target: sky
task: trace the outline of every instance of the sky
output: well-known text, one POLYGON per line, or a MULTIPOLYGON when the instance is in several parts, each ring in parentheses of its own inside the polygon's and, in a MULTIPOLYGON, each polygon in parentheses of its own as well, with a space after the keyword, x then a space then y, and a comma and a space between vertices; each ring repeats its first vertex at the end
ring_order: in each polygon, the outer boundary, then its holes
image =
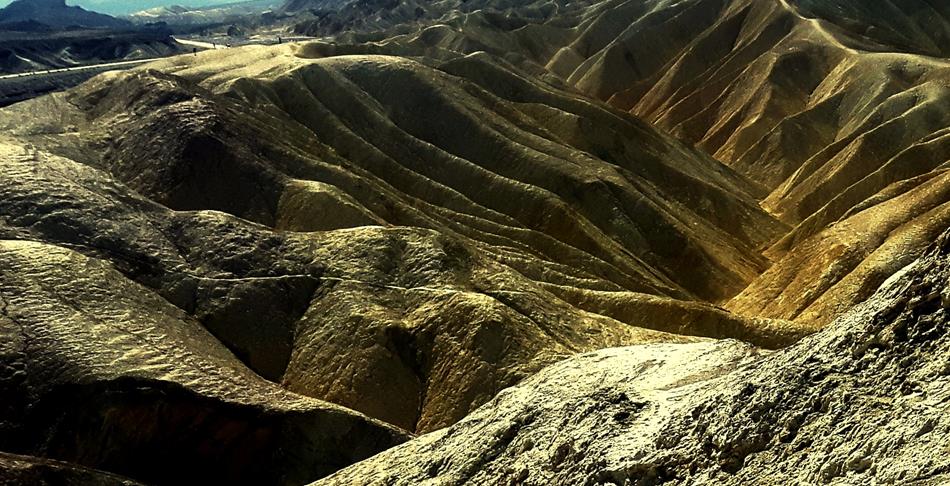
MULTIPOLYGON (((67 0, 67 4, 72 5, 78 5, 90 10, 115 15, 119 15, 156 7, 168 5, 182 5, 190 7, 194 7, 234 3, 238 0, 67 0)), ((6 6, 13 0, 0 0, 0 7, 6 6)))

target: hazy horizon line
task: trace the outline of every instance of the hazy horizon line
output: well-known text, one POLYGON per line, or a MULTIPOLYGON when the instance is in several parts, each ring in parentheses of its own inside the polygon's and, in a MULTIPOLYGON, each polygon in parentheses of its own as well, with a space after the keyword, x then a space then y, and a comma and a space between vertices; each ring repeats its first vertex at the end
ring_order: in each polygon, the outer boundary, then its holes
MULTIPOLYGON (((249 0, 141 0, 137 1, 119 0, 66 0, 67 5, 80 6, 88 10, 106 14, 118 16, 158 7, 178 5, 193 8, 246 2, 249 0)), ((15 0, 0 0, 0 8, 5 7, 15 0)))

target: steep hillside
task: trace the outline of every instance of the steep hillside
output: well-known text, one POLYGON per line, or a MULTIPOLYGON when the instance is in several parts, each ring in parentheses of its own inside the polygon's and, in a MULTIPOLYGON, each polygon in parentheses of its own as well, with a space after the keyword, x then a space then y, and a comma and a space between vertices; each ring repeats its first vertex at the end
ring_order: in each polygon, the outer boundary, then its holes
POLYGON ((947 400, 950 394, 946 356, 950 349, 946 282, 950 274, 950 236, 946 233, 919 259, 905 268, 867 302, 844 315, 826 329, 785 350, 768 354, 735 342, 643 346, 606 350, 569 359, 506 391, 455 426, 416 439, 315 483, 321 485, 344 484, 670 484, 943 484, 950 480, 950 462, 945 439, 950 430, 947 400))
POLYGON ((674 16, 665 5, 643 15, 606 43, 597 21, 548 64, 574 85, 664 127, 773 191, 761 205, 796 229, 766 253, 778 263, 728 307, 741 312, 779 318, 796 318, 806 325, 821 326, 866 297, 894 271, 910 261, 946 226, 940 212, 947 199, 939 194, 941 167, 948 159, 946 132, 950 126, 950 63, 927 55, 943 55, 950 23, 942 7, 914 1, 874 4, 841 0, 836 2, 683 2, 674 16), (647 50, 659 33, 682 32, 660 49, 647 50))
POLYGON ((90 483, 437 484, 937 484, 947 479, 946 325, 950 208, 949 10, 929 0, 784 0, 449 0, 438 2, 290 0, 274 13, 240 24, 275 29, 296 18, 296 30, 320 41, 212 50, 96 77, 76 88, 0 109, 0 397, 0 454, 0 482, 90 483))
POLYGON ((755 205, 756 186, 712 160, 623 113, 532 80, 481 54, 430 66, 393 55, 311 58, 308 46, 249 47, 176 58, 154 68, 101 76, 69 93, 34 100, 0 112, 8 144, 2 213, 10 238, 70 249, 112 267, 206 328, 251 370, 291 391, 341 404, 409 430, 427 431, 450 425, 503 389, 569 354, 634 343, 691 341, 698 337, 740 337, 770 348, 789 344, 806 332, 787 322, 739 317, 701 301, 735 293, 766 267, 756 250, 782 233, 782 226, 755 205))
POLYGON ((932 192, 938 180, 922 188, 917 185, 938 178, 948 152, 950 65, 945 58, 950 21, 944 6, 916 0, 876 3, 842 0, 818 2, 691 0, 677 2, 636 0, 560 5, 546 9, 535 3, 440 2, 412 21, 391 6, 379 4, 370 16, 380 21, 368 27, 344 11, 299 26, 303 31, 327 34, 326 26, 336 25, 348 33, 337 37, 352 42, 349 52, 408 52, 443 59, 478 51, 490 52, 554 84, 563 83, 640 116, 711 155, 767 189, 761 206, 795 229, 765 253, 777 264, 728 307, 741 313, 800 320, 804 326, 820 327, 850 306, 863 300, 893 271, 914 258, 942 226, 938 208, 946 201, 932 192), (893 198, 907 192, 903 200, 930 201, 910 208, 893 198), (845 231, 830 228, 840 222, 845 231), (880 225, 862 226, 873 219, 880 225))
MULTIPOLYGON (((200 220, 214 215, 185 215, 161 228, 148 223, 169 212, 130 193, 101 172, 68 160, 25 151, 22 147, 2 145, 3 182, 0 272, 0 389, 5 398, 0 409, 0 450, 67 461, 134 477, 149 483, 175 483, 226 478, 276 483, 298 483, 320 476, 405 440, 402 432, 354 412, 292 393, 262 378, 248 368, 212 334, 217 329, 206 323, 234 311, 240 300, 208 302, 210 293, 237 286, 240 282, 210 268, 191 270, 161 231, 193 234, 200 220), (160 263, 176 256, 178 266, 165 270, 160 263)), ((307 285, 290 278, 260 278, 265 282, 282 282, 289 289, 307 285)), ((262 338, 261 347, 273 346, 280 336, 275 333, 262 338)), ((245 295, 253 294, 254 284, 246 284, 245 295)))
POLYGON ((893 0, 886 2, 857 2, 846 0, 791 0, 801 13, 810 18, 821 18, 832 22, 854 35, 878 42, 882 50, 890 50, 894 48, 904 51, 939 57, 950 57, 950 5, 942 2, 935 2, 924 0, 893 0))
POLYGON ((573 280, 559 273, 589 273, 603 281, 595 289, 638 291, 667 296, 721 298, 737 291, 765 267, 755 250, 780 234, 782 227, 759 210, 752 195, 757 188, 712 160, 656 132, 635 119, 533 82, 480 55, 456 60, 435 69, 403 58, 362 56, 309 59, 306 52, 289 48, 249 49, 240 54, 218 53, 173 60, 167 68, 183 78, 144 74, 87 85, 78 101, 94 109, 89 134, 113 140, 100 164, 128 181, 134 188, 175 209, 218 209, 271 226, 297 230, 332 229, 333 224, 294 206, 317 186, 287 185, 289 179, 315 180, 336 187, 357 213, 368 215, 354 223, 378 222, 438 229, 511 251, 520 250, 565 264, 544 281, 551 284, 570 284, 573 280), (218 178, 195 177, 189 167, 210 154, 237 177, 217 189, 218 178), (139 117, 126 117, 127 99, 139 99, 139 117), (254 184, 253 199, 231 190, 241 183, 254 184), (164 96, 194 101, 165 107, 164 96), (201 123, 175 124, 167 121, 191 117, 201 123), (268 122, 256 121, 250 110, 267 114, 268 122), (156 159, 169 161, 158 167, 140 165, 156 159), (293 138, 273 127, 292 129, 293 138), (156 146, 154 139, 169 140, 167 145, 156 146), (254 140, 242 135, 255 130, 254 140), (211 95, 209 88, 227 96, 211 95))

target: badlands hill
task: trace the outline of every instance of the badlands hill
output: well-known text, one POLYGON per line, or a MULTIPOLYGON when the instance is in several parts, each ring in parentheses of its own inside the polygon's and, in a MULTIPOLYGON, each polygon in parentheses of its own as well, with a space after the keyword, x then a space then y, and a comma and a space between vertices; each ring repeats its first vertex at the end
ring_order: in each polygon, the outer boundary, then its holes
POLYGON ((315 483, 319 485, 368 484, 598 484, 602 485, 647 484, 896 484, 935 485, 950 482, 950 461, 945 440, 950 429, 945 407, 950 394, 946 356, 950 349, 947 312, 950 233, 945 233, 921 257, 888 282, 866 302, 849 311, 822 332, 784 350, 770 354, 734 341, 672 345, 655 345, 604 350, 571 358, 547 369, 518 386, 509 389, 456 425, 421 437, 315 483))
POLYGON ((949 471, 939 448, 947 436, 945 344, 947 103, 946 10, 920 0, 806 2, 727 0, 353 2, 334 5, 294 0, 281 11, 302 16, 297 32, 329 37, 318 42, 209 51, 97 77, 80 87, 0 109, 0 396, 16 398, 0 403, 0 479, 163 484, 226 482, 257 484, 420 484, 723 484, 814 482, 937 484, 949 471))
POLYGON ((469 56, 436 67, 393 55, 312 58, 306 45, 236 49, 179 58, 145 69, 101 76, 75 90, 18 104, 0 112, 4 131, 2 216, 6 249, 3 294, 10 395, 25 397, 5 411, 4 451, 70 461, 151 482, 177 482, 196 474, 288 483, 314 479, 406 437, 375 420, 306 397, 330 401, 410 431, 424 432, 452 424, 499 391, 564 357, 584 351, 647 342, 684 342, 701 337, 740 337, 774 348, 804 335, 793 323, 741 317, 701 301, 736 292, 766 266, 754 249, 780 234, 783 226, 757 207, 755 184, 621 111, 531 80, 483 56, 469 56), (161 450, 173 462, 203 466, 171 470, 158 461, 131 460, 161 450), (126 430, 136 423, 135 434, 75 437, 69 430, 126 430), (196 431, 184 436, 174 431, 185 422, 196 431), (260 455, 268 460, 246 463, 240 458, 260 455), (249 417, 273 417, 259 425, 249 417))
POLYGON ((326 35, 326 25, 343 24, 349 52, 406 51, 429 57, 451 57, 458 53, 489 52, 551 83, 560 83, 647 120, 713 157, 765 189, 760 206, 793 229, 763 251, 775 264, 726 307, 741 313, 795 320, 816 330, 868 296, 893 272, 912 261, 947 225, 941 177, 948 150, 950 63, 946 60, 950 13, 943 4, 913 0, 871 3, 846 0, 824 2, 768 0, 609 1, 589 3, 528 3, 515 6, 488 1, 435 3, 421 20, 407 20, 401 8, 379 4, 373 14, 358 16, 345 10, 321 20, 300 23, 300 31, 326 35), (379 20, 367 29, 365 17, 379 20))

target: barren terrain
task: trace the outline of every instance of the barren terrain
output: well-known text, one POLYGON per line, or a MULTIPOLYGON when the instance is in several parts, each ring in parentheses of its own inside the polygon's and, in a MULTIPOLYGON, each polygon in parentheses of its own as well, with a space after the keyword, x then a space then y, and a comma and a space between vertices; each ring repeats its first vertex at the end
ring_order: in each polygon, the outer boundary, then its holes
POLYGON ((206 51, 99 75, 77 87, 0 109, 0 397, 0 453, 0 482, 167 484, 228 482, 255 484, 937 484, 947 480, 947 270, 950 139, 950 8, 923 0, 858 1, 724 0, 337 2, 294 0, 280 8, 281 22, 298 18, 294 31, 321 40, 206 51))

